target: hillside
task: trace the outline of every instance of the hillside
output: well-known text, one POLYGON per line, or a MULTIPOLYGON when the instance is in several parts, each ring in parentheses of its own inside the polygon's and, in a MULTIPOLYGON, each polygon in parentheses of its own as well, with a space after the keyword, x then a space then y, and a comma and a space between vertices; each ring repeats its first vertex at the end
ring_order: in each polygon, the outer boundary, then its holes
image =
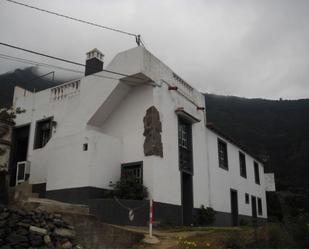
POLYGON ((273 171, 276 173, 277 187, 281 190, 309 189, 309 108, 309 99, 295 100, 279 100, 279 101, 260 99, 249 99, 230 96, 222 96, 210 94, 206 94, 206 107, 208 122, 212 122, 225 132, 265 160, 266 160, 266 171, 273 171))
POLYGON ((50 74, 48 77, 38 78, 39 76, 35 67, 29 67, 24 69, 17 69, 13 72, 11 72, 0 75, 0 107, 10 107, 12 103, 14 88, 16 85, 28 90, 31 91, 35 90, 38 91, 51 87, 60 83, 61 82, 52 81, 50 74))

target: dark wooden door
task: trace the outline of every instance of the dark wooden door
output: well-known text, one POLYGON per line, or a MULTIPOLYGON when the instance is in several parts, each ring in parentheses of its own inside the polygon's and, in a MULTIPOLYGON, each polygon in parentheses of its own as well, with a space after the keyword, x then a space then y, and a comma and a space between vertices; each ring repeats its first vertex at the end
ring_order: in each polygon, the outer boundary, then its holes
POLYGON ((17 164, 17 162, 24 161, 28 160, 27 159, 28 146, 30 129, 30 125, 26 125, 21 127, 17 127, 13 129, 12 144, 10 158, 9 172, 10 174, 10 186, 15 186, 16 182, 17 164))
POLYGON ((192 175, 185 172, 181 172, 181 176, 182 200, 183 223, 183 225, 191 225, 193 222, 193 186, 192 175))
POLYGON ((192 140, 192 124, 184 120, 179 119, 178 128, 178 138, 179 160, 179 167, 181 175, 181 191, 182 205, 183 225, 191 225, 193 222, 193 163, 192 140))
POLYGON ((256 197, 252 196, 251 195, 251 199, 252 213, 252 217, 256 219, 257 217, 257 210, 256 201, 256 197))
POLYGON ((232 225, 234 226, 238 226, 238 198, 237 191, 232 189, 231 189, 230 193, 231 203, 231 213, 232 225))

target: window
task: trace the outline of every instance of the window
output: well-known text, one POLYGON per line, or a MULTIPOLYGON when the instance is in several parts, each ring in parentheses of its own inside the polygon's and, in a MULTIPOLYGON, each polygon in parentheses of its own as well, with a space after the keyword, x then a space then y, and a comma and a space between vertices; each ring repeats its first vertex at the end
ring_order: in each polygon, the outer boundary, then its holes
POLYGON ((257 162, 254 162, 254 168, 255 182, 256 184, 260 184, 259 168, 259 166, 257 162))
POLYGON ((218 140, 218 151, 219 167, 220 167, 224 169, 228 170, 228 165, 227 148, 227 144, 223 141, 219 139, 218 140))
POLYGON ((245 203, 248 204, 249 204, 250 200, 249 202, 249 194, 247 193, 245 193, 245 203))
POLYGON ((43 120, 37 121, 36 126, 35 136, 34 145, 34 149, 43 148, 47 143, 50 139, 52 134, 52 118, 48 118, 43 120))
POLYGON ((240 170, 240 175, 245 178, 247 178, 246 165, 246 161, 245 154, 241 152, 239 152, 239 156, 240 170))
POLYGON ((141 162, 136 162, 132 163, 122 164, 121 174, 121 178, 124 180, 125 180, 132 177, 133 178, 138 182, 142 184, 143 182, 143 174, 142 167, 143 163, 141 162))
POLYGON ((192 151, 192 128, 191 124, 181 119, 179 119, 178 128, 178 140, 179 160, 179 166, 181 171, 184 171, 190 174, 192 174, 193 170, 192 151))
POLYGON ((262 215, 262 202, 261 198, 257 198, 258 204, 258 214, 261 215, 262 215))
POLYGON ((88 143, 84 143, 83 146, 83 151, 87 151, 88 149, 88 143))

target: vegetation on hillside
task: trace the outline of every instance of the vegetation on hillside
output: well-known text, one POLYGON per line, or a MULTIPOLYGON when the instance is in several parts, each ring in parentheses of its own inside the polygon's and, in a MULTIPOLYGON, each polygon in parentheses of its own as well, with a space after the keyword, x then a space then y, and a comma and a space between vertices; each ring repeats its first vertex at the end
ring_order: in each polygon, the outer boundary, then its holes
POLYGON ((277 186, 279 190, 289 190, 295 192, 308 193, 309 183, 309 114, 309 99, 295 100, 279 100, 279 101, 260 99, 250 99, 228 96, 222 96, 210 94, 206 94, 206 106, 208 122, 212 122, 233 138, 251 150, 266 162, 266 166, 265 170, 275 172, 277 186))

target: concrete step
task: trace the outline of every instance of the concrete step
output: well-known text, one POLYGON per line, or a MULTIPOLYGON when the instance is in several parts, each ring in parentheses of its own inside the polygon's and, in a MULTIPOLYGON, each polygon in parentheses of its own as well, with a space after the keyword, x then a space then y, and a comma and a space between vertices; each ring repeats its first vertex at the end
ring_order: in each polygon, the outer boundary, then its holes
POLYGON ((9 188, 9 193, 10 203, 16 203, 27 199, 32 197, 37 198, 38 196, 38 194, 32 192, 32 185, 27 182, 24 182, 14 187, 9 188))

